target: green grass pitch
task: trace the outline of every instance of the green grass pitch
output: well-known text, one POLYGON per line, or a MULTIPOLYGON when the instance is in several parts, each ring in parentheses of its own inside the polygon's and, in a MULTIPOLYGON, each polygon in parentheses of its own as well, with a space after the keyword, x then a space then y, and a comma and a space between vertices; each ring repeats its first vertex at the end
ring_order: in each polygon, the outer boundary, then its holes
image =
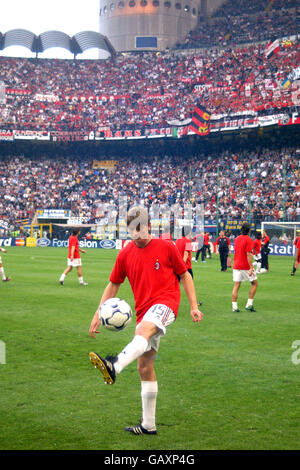
MULTIPOLYGON (((85 287, 79 287, 75 270, 69 274, 63 287, 57 282, 66 265, 67 249, 14 247, 2 256, 6 274, 14 279, 0 285, 0 337, 2 352, 0 368, 0 450, 172 450, 217 450, 300 449, 300 364, 292 362, 293 342, 300 339, 300 270, 291 278, 292 258, 270 257, 270 272, 259 277, 259 285, 255 301, 256 313, 244 311, 249 285, 241 285, 239 297, 240 313, 231 313, 232 272, 220 273, 219 258, 215 255, 205 263, 193 264, 195 283, 205 319, 199 324, 194 324, 190 318, 187 299, 183 291, 178 319, 162 340, 156 362, 159 391, 157 405, 158 436, 133 436, 123 431, 126 425, 137 424, 141 415, 140 383, 135 362, 124 370, 113 387, 105 385, 99 372, 90 365, 88 354, 91 350, 104 354, 117 353, 129 342, 134 332, 135 321, 124 332, 101 331, 94 340, 88 335, 89 326, 118 251, 88 249, 82 257, 84 278, 89 284, 85 287)), ((119 296, 133 305, 132 294, 127 280, 119 291, 119 296)))

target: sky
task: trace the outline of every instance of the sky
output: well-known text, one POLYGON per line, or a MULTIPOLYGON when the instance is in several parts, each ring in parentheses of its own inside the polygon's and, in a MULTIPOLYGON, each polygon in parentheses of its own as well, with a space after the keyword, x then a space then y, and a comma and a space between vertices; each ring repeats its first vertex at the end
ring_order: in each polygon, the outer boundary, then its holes
MULTIPOLYGON (((26 29, 37 35, 50 30, 56 30, 61 31, 71 36, 82 31, 99 31, 99 18, 98 14, 100 5, 100 0, 10 0, 6 1, 2 0, 0 4, 0 32, 3 34, 12 29, 26 29)), ((29 57, 36 56, 27 49, 22 47, 10 47, 0 52, 0 55, 10 56, 29 57)), ((74 58, 69 52, 60 48, 53 48, 38 56, 41 57, 74 58)), ((78 58, 98 58, 98 51, 93 48, 83 54, 78 56, 78 58)))

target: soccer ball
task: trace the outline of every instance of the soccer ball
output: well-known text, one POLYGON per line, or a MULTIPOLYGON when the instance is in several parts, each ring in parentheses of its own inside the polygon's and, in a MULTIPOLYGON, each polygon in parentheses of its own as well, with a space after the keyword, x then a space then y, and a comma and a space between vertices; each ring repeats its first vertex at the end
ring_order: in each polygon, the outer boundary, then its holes
POLYGON ((132 311, 130 305, 125 301, 118 298, 110 298, 103 303, 100 308, 99 313, 99 318, 103 327, 109 330, 116 331, 120 331, 124 329, 128 326, 132 319, 132 311))

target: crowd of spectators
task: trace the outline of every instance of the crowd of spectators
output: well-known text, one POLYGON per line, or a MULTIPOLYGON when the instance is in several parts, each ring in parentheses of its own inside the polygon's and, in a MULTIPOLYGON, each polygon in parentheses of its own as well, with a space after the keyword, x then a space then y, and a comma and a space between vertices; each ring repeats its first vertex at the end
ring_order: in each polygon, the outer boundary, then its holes
POLYGON ((300 63, 299 41, 295 40, 289 47, 282 47, 279 53, 271 59, 265 58, 265 45, 252 45, 244 47, 207 50, 190 55, 169 53, 151 53, 120 55, 114 60, 101 61, 0 58, 0 82, 4 82, 6 89, 6 101, 0 105, 0 129, 34 130, 45 131, 96 131, 107 127, 113 130, 124 129, 141 129, 152 127, 167 127, 169 121, 190 119, 196 103, 201 102, 214 115, 251 111, 265 113, 274 110, 278 112, 294 105, 295 82, 285 89, 282 84, 287 77, 300 63))
POLYGON ((211 18, 206 18, 198 24, 196 28, 190 32, 181 44, 177 44, 176 48, 199 48, 215 46, 221 47, 225 47, 229 45, 234 46, 239 44, 273 40, 282 37, 299 34, 299 2, 292 0, 286 2, 281 0, 275 1, 269 9, 268 6, 271 2, 260 0, 230 0, 216 10, 211 18))
POLYGON ((281 11, 283 12, 288 10, 293 9, 299 6, 297 0, 225 0, 214 12, 212 16, 214 17, 237 16, 248 14, 252 14, 264 12, 271 12, 281 11))
POLYGON ((0 162, 0 218, 11 227, 17 226, 17 220, 27 219, 32 223, 37 210, 47 208, 71 210, 72 217, 80 217, 91 223, 107 214, 111 209, 106 204, 119 208, 120 196, 127 196, 127 205, 142 204, 149 208, 157 205, 170 207, 177 204, 184 208, 184 203, 191 202, 194 207, 203 204, 206 221, 216 221, 217 215, 220 221, 230 219, 248 220, 251 213, 251 220, 258 223, 262 220, 296 220, 300 197, 300 166, 299 155, 294 147, 278 151, 265 149, 254 152, 233 153, 228 151, 213 154, 185 155, 183 160, 182 155, 170 157, 145 157, 138 155, 134 158, 118 158, 118 163, 111 174, 104 169, 94 169, 92 159, 77 159, 65 157, 31 159, 20 156, 3 158, 0 162))

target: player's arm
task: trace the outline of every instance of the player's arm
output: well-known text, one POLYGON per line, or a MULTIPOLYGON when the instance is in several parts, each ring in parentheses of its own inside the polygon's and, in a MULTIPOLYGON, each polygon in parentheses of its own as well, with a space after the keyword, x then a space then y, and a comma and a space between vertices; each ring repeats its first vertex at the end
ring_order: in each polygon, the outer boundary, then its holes
POLYGON ((189 252, 188 251, 184 251, 183 260, 186 264, 188 258, 189 252))
POLYGON ((4 252, 5 253, 8 251, 4 248, 0 247, 0 251, 4 252))
POLYGON ((196 294, 194 284, 192 277, 188 271, 186 271, 186 272, 180 275, 181 280, 189 301, 191 310, 191 315, 194 322, 199 322, 203 319, 203 314, 199 311, 198 306, 196 294))
POLYGON ((101 298, 99 305, 95 313, 91 322, 89 332, 92 338, 95 338, 95 334, 98 333, 98 329, 100 325, 99 314, 99 309, 100 307, 107 299, 115 297, 119 289, 120 285, 120 284, 113 283, 110 281, 106 287, 101 298))
POLYGON ((254 269, 254 267, 252 263, 253 259, 253 253, 251 252, 247 252, 247 258, 250 268, 250 276, 253 273, 254 269))
POLYGON ((79 247, 79 252, 84 253, 86 253, 86 251, 80 248, 79 247))

